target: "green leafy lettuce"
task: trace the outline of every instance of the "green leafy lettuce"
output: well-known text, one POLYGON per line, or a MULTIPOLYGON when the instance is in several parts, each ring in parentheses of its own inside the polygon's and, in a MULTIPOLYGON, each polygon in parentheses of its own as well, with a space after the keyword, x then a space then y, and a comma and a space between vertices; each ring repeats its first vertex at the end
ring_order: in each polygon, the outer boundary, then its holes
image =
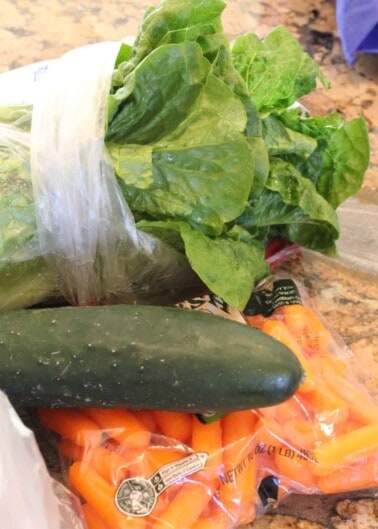
MULTIPOLYGON (((329 84, 315 63, 285 28, 277 27, 264 40, 251 33, 238 37, 232 47, 223 30, 221 16, 226 4, 219 0, 163 0, 158 7, 148 9, 143 18, 133 46, 122 44, 115 66, 108 102, 108 120, 105 137, 107 150, 115 170, 119 187, 136 219, 139 230, 153 235, 184 255, 199 278, 215 293, 242 310, 249 297, 253 284, 267 274, 268 266, 264 258, 266 246, 272 237, 278 236, 320 252, 335 255, 339 230, 336 209, 347 198, 360 189, 369 159, 369 146, 366 126, 362 117, 346 123, 339 114, 316 118, 296 106, 298 99, 316 88, 318 79, 327 89, 329 84)), ((17 252, 36 238, 31 198, 24 203, 18 195, 11 199, 2 189, 11 172, 8 147, 4 147, 7 154, 0 158, 0 283, 2 261, 10 268, 9 245, 17 245, 17 252)))

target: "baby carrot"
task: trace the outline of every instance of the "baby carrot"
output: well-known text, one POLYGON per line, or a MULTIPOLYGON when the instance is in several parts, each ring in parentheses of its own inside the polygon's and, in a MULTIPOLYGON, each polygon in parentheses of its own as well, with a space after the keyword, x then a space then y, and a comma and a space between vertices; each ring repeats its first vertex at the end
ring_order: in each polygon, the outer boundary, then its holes
POLYGON ((187 456, 189 453, 183 450, 177 448, 167 447, 154 446, 150 446, 145 450, 144 455, 148 463, 150 475, 154 473, 162 467, 168 464, 178 460, 187 456))
POLYGON ((67 439, 61 439, 58 444, 58 449, 61 456, 71 461, 71 462, 76 461, 83 459, 85 451, 85 448, 78 445, 67 439))
POLYGON ((246 519, 254 516, 254 503, 256 491, 256 459, 253 450, 257 420, 257 417, 252 410, 244 410, 242 411, 232 412, 221 419, 222 424, 224 453, 223 456, 225 470, 224 474, 225 478, 220 487, 219 493, 220 501, 237 524, 242 523, 246 519))
POLYGON ((315 449, 315 455, 320 467, 332 468, 350 463, 359 458, 377 454, 378 450, 378 422, 364 426, 355 430, 344 433, 334 437, 323 443, 315 449))
POLYGON ((122 455, 112 450, 110 450, 102 446, 99 446, 87 451, 82 461, 93 467, 101 477, 110 483, 116 485, 120 483, 128 474, 127 469, 127 465, 122 455))
POLYGON ((160 519, 160 515, 164 512, 167 507, 182 486, 181 483, 171 485, 158 496, 156 503, 151 514, 146 517, 146 524, 148 528, 154 525, 160 519))
POLYGON ((77 409, 71 408, 39 408, 38 415, 42 425, 58 434, 63 438, 71 441, 75 444, 84 447, 92 447, 100 444, 103 436, 101 429, 96 422, 77 409))
POLYGON ((194 414, 192 417, 192 430, 191 447, 194 452, 208 452, 208 458, 206 466, 206 470, 209 476, 216 477, 221 471, 223 463, 222 450, 223 446, 222 441, 222 434, 221 421, 219 420, 205 424, 203 424, 194 414))
POLYGON ((127 465, 124 458, 114 450, 101 446, 86 449, 77 445, 66 439, 62 439, 59 443, 59 451, 62 456, 72 461, 82 461, 90 465, 105 479, 110 483, 116 484, 126 477, 127 473, 127 465))
POLYGON ((373 487, 378 485, 378 456, 374 456, 350 465, 344 468, 337 469, 325 476, 318 478, 318 485, 320 492, 327 494, 332 493, 346 492, 352 490, 359 490, 373 487))
POLYGON ((336 373, 340 376, 348 377, 349 368, 345 360, 341 358, 335 356, 329 352, 324 352, 317 355, 318 360, 319 370, 320 374, 324 370, 332 373, 336 373))
POLYGON ((89 529, 112 529, 103 521, 102 521, 93 507, 87 503, 86 503, 82 505, 82 508, 84 516, 84 517, 89 529))
POLYGON ((192 527, 208 504, 212 497, 214 492, 214 487, 205 481, 196 480, 198 481, 189 481, 185 482, 163 512, 161 513, 158 521, 153 525, 153 529, 191 529, 192 527))
POLYGON ((143 518, 133 518, 120 512, 117 508, 114 500, 116 492, 116 487, 111 485, 98 474, 94 469, 82 462, 74 462, 69 469, 69 481, 74 490, 94 509, 98 512, 102 520, 113 529, 142 529, 146 526, 143 518))
POLYGON ((349 406, 350 414, 357 420, 366 424, 378 422, 378 405, 372 400, 363 387, 361 387, 357 381, 353 381, 349 379, 343 374, 339 374, 339 372, 334 369, 329 369, 329 362, 324 360, 324 357, 320 357, 318 361, 321 370, 322 378, 328 385, 332 385, 334 392, 349 406))
POLYGON ((304 406, 297 394, 283 402, 277 405, 264 408, 260 410, 261 415, 268 419, 277 421, 281 425, 285 424, 287 421, 296 420, 306 420, 308 417, 307 411, 304 406))
POLYGON ((307 359, 301 348, 291 334, 290 331, 283 322, 275 319, 267 319, 263 324, 261 328, 262 332, 266 333, 279 341, 288 347, 297 357, 305 373, 305 378, 297 390, 303 392, 308 392, 313 390, 315 386, 315 381, 313 372, 307 359))
POLYGON ((313 491, 315 493, 317 489, 316 482, 313 472, 314 462, 304 457, 299 457, 297 453, 290 449, 289 453, 294 457, 289 457, 285 454, 285 450, 284 449, 276 451, 275 458, 276 466, 278 470, 278 475, 284 477, 284 479, 290 481, 291 487, 300 492, 302 491, 306 493, 313 491))
POLYGON ((146 448, 141 449, 125 447, 125 445, 119 445, 116 452, 120 453, 124 461, 124 463, 128 472, 131 476, 138 476, 149 477, 153 472, 151 467, 150 462, 146 455, 146 448))
POLYGON ((310 450, 314 449, 317 438, 317 434, 315 424, 310 420, 294 420, 296 419, 285 422, 283 425, 283 430, 285 438, 289 445, 302 449, 310 450))
POLYGON ((182 412, 178 412, 157 410, 153 412, 154 417, 161 432, 166 437, 185 443, 190 438, 191 434, 192 423, 191 414, 182 412))
MULTIPOLYGON (((346 423, 349 416, 349 408, 344 399, 339 396, 334 385, 330 385, 322 378, 311 393, 302 395, 301 399, 306 407, 317 416, 322 418, 323 424, 327 419, 332 426, 332 430, 335 432, 339 432, 345 429, 346 423)), ((316 363, 316 357, 310 359, 310 363, 316 363)))
POLYGON ((146 426, 146 427, 148 431, 157 433, 158 429, 157 423, 151 410, 137 410, 133 412, 136 418, 146 426))
POLYGON ((146 427, 132 412, 125 409, 117 408, 85 408, 85 413, 99 424, 106 434, 116 440, 120 443, 124 443, 128 447, 142 449, 149 445, 151 437, 151 433, 146 427))
POLYGON ((316 352, 327 349, 329 345, 331 336, 327 329, 311 309, 301 304, 294 304, 290 305, 284 305, 278 308, 274 311, 274 315, 283 315, 285 323, 295 337, 298 343, 299 343, 311 351, 316 352))

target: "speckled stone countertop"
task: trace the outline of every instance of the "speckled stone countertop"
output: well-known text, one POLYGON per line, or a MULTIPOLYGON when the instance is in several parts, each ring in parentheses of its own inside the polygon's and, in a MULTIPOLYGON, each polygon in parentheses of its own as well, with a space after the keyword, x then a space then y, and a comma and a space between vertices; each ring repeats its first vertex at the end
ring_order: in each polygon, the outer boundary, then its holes
MULTIPOLYGON (((331 0, 278 0, 271 2, 260 0, 229 0, 223 16, 224 28, 230 39, 250 30, 263 37, 276 25, 283 24, 296 36, 305 50, 316 60, 333 86, 329 91, 319 87, 317 91, 301 100, 314 116, 336 111, 351 119, 363 114, 368 125, 371 145, 371 160, 362 189, 349 208, 343 211, 341 226, 346 232, 340 242, 342 259, 338 262, 312 256, 306 253, 285 263, 279 270, 301 280, 315 300, 317 306, 354 354, 356 369, 378 399, 378 278, 377 272, 378 192, 378 55, 360 55, 353 68, 348 67, 343 56, 335 20, 335 2, 331 0), (360 269, 361 254, 368 255, 360 269), (360 232, 353 233, 357 218, 360 232)), ((74 47, 107 40, 120 40, 135 33, 145 9, 158 1, 82 0, 0 0, 0 73, 38 61, 55 58, 74 47)), ((290 496, 281 503, 277 509, 257 520, 253 525, 253 529, 378 529, 378 488, 344 495, 324 496, 290 496)))

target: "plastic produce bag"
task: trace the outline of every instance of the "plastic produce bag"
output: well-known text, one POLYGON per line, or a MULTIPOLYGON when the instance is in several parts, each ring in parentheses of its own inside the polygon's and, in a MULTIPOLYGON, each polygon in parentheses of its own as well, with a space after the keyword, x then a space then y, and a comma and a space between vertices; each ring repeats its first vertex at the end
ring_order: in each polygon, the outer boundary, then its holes
POLYGON ((85 529, 82 513, 76 498, 61 484, 51 478, 35 440, 33 432, 24 425, 4 393, 0 391, 0 421, 2 429, 0 439, 0 501, 1 527, 8 529, 85 529))
POLYGON ((369 393, 352 368, 352 353, 345 345, 343 341, 326 323, 311 302, 303 286, 290 278, 273 277, 254 292, 244 313, 248 323, 284 343, 296 354, 307 375, 294 396, 277 406, 260 409, 259 414, 264 425, 260 432, 260 445, 264 448, 260 460, 262 475, 275 476, 281 495, 288 492, 313 493, 336 493, 372 487, 378 485, 378 404, 369 393))
POLYGON ((362 2, 358 0, 337 0, 336 12, 339 31, 344 53, 349 64, 353 64, 356 58, 356 52, 363 52, 378 53, 378 2, 375 0, 366 0, 362 2))
POLYGON ((204 423, 195 414, 160 411, 131 411, 124 409, 58 409, 39 409, 40 419, 45 426, 58 434, 58 447, 66 467, 70 486, 82 499, 85 516, 90 529, 97 527, 101 522, 104 529, 137 528, 175 529, 181 528, 229 528, 253 521, 261 504, 257 491, 257 459, 254 451, 259 423, 258 417, 253 410, 233 412, 221 419, 208 424, 204 423))
POLYGON ((82 500, 90 529, 100 520, 105 529, 127 526, 148 529, 204 528, 230 529, 252 521, 289 493, 316 494, 343 492, 376 486, 378 482, 378 405, 348 365, 351 354, 343 342, 321 318, 302 287, 290 278, 272 277, 254 291, 244 314, 229 306, 220 298, 210 293, 179 303, 185 309, 204 311, 254 326, 282 341, 292 349, 302 363, 306 376, 294 396, 277 406, 233 412, 225 415, 200 415, 163 411, 85 408, 79 409, 39 409, 39 416, 43 425, 55 433, 70 485, 82 500))
MULTIPOLYGON (((175 286, 188 274, 189 267, 184 258, 155 238, 137 230, 134 217, 119 189, 114 170, 107 157, 104 141, 108 97, 114 65, 121 43, 106 42, 72 50, 57 60, 35 66, 33 77, 28 69, 23 75, 32 88, 30 94, 17 94, 24 103, 15 104, 6 82, 0 115, 0 152, 6 177, 3 183, 0 224, 4 237, 0 267, 5 283, 0 310, 33 304, 55 294, 61 295, 72 304, 82 304, 106 302, 133 301, 147 292, 153 294, 175 286)), ((24 77, 19 71, 19 81, 24 77)))

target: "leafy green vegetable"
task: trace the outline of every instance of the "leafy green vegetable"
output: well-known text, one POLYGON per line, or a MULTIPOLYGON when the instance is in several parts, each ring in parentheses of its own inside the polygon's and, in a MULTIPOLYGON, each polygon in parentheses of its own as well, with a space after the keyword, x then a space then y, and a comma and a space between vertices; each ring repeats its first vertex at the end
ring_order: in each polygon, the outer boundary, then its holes
MULTIPOLYGON (((108 120, 105 137, 107 151, 116 173, 117 183, 137 222, 138 229, 159 239, 186 259, 197 276, 214 292, 230 304, 242 309, 249 297, 253 284, 267 274, 268 266, 264 259, 266 244, 277 235, 304 246, 331 255, 337 255, 336 242, 339 235, 336 207, 360 189, 369 160, 369 144, 366 126, 362 117, 346 123, 338 113, 322 117, 313 116, 294 105, 301 97, 315 89, 318 80, 328 89, 329 84, 315 63, 285 28, 279 26, 262 40, 251 32, 237 38, 232 48, 222 28, 221 16, 225 5, 222 0, 163 0, 160 5, 146 10, 133 46, 122 44, 115 63, 108 103, 108 120)), ((31 109, 21 106, 0 108, 0 309, 33 303, 56 290, 53 276, 38 249, 38 233, 34 216, 27 141, 20 144, 18 134, 29 134, 31 109)), ((142 261, 133 255, 124 269, 140 266, 142 261)), ((127 259, 127 250, 120 253, 127 259)))
MULTIPOLYGON (((192 267, 204 283, 214 292, 221 291, 224 298, 228 300, 229 304, 236 307, 244 307, 249 299, 251 286, 264 277, 268 272, 268 266, 263 257, 263 248, 261 243, 254 240, 249 236, 247 241, 234 237, 232 233, 221 237, 209 237, 200 231, 191 228, 188 224, 181 222, 156 222, 140 221, 139 228, 158 236, 167 242, 172 236, 172 231, 178 231, 183 242, 186 255, 192 267), (234 278, 225 285, 225 277, 234 278), (169 235, 163 234, 165 230, 169 235)), ((180 247, 176 238, 175 247, 180 247)))
POLYGON ((251 99, 255 102, 261 114, 267 114, 273 111, 281 111, 289 107, 299 98, 315 89, 316 85, 316 79, 320 78, 325 87, 330 85, 310 56, 302 50, 296 39, 283 27, 279 26, 270 33, 264 40, 260 40, 255 34, 249 33, 236 39, 232 52, 235 67, 247 84, 251 99))
POLYGON ((357 193, 363 182, 364 175, 368 167, 370 154, 367 125, 362 117, 357 118, 349 122, 344 122, 341 116, 337 114, 332 114, 326 117, 304 118, 294 111, 288 111, 280 117, 291 129, 303 133, 316 139, 317 146, 307 166, 302 168, 306 176, 315 183, 318 191, 335 209, 349 197, 357 193))

